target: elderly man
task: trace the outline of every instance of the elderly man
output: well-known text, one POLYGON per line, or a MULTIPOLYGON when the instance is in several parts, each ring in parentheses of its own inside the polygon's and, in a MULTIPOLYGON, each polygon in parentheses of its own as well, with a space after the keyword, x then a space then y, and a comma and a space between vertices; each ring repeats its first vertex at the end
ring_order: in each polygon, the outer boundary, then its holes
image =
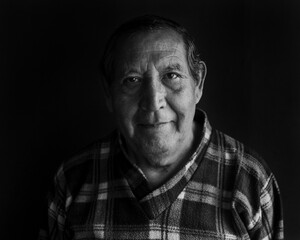
POLYGON ((241 143, 211 127, 204 112, 195 108, 201 98, 206 71, 206 66, 199 58, 195 45, 186 30, 175 22, 157 16, 143 16, 126 23, 116 30, 108 43, 101 67, 108 109, 113 113, 117 128, 113 133, 91 145, 62 165, 55 178, 55 187, 49 196, 47 219, 40 233, 40 239, 278 239, 283 239, 283 225, 281 204, 278 186, 274 177, 264 161, 241 143))

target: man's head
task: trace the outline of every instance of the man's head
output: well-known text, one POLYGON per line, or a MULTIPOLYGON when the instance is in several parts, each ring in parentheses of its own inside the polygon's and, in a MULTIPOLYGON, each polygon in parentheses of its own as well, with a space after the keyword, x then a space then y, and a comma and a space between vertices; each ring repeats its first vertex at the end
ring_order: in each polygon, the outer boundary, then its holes
POLYGON ((165 167, 185 157, 191 149, 195 136, 195 124, 193 120, 196 106, 202 95, 202 91, 205 74, 205 64, 200 61, 193 43, 186 30, 174 22, 157 17, 145 16, 134 20, 120 27, 110 40, 103 62, 103 70, 106 81, 106 96, 108 107, 114 114, 119 129, 124 137, 130 153, 135 158, 152 167, 165 167))

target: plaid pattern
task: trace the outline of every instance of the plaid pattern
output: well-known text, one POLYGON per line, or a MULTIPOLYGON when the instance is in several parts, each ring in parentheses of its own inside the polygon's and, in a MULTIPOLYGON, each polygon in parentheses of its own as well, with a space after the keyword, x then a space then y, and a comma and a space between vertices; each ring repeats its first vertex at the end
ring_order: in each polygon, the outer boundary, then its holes
POLYGON ((130 162, 122 145, 122 141, 117 132, 104 139, 93 144, 76 156, 62 165, 55 178, 55 186, 48 199, 48 213, 38 239, 175 239, 223 239, 227 240, 240 239, 283 239, 283 226, 282 209, 278 185, 273 175, 262 159, 239 142, 216 130, 212 130, 205 115, 202 111, 197 110, 196 121, 203 125, 202 139, 197 149, 189 161, 179 172, 160 187, 153 191, 148 188, 147 182, 141 170, 135 165, 130 162))

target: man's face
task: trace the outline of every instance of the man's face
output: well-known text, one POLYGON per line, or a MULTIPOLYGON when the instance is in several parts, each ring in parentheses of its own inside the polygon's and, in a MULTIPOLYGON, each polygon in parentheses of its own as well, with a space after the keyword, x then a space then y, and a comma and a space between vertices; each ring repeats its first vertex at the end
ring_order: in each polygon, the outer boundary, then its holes
POLYGON ((127 38, 117 50, 114 66, 115 73, 112 84, 110 88, 110 96, 108 100, 109 105, 114 114, 118 127, 125 138, 129 151, 138 159, 144 158, 153 167, 162 167, 171 164, 186 151, 191 147, 194 138, 193 125, 196 104, 200 100, 202 91, 192 77, 188 67, 186 52, 181 36, 172 30, 165 29, 148 32, 137 33, 127 38))

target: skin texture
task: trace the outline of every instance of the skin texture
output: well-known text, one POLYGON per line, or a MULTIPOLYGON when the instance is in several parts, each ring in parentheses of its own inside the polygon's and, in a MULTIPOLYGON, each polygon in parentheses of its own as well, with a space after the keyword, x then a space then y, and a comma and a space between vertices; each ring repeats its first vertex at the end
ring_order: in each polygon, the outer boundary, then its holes
POLYGON ((183 41, 180 35, 173 30, 165 29, 148 32, 136 33, 125 39, 119 46, 114 67, 115 73, 113 83, 107 89, 107 103, 109 108, 113 113, 118 127, 124 137, 130 157, 143 171, 152 187, 156 187, 165 181, 181 166, 186 162, 193 150, 196 137, 197 127, 193 120, 196 106, 202 95, 203 77, 199 72, 201 81, 197 82, 193 79, 189 70, 183 41))

